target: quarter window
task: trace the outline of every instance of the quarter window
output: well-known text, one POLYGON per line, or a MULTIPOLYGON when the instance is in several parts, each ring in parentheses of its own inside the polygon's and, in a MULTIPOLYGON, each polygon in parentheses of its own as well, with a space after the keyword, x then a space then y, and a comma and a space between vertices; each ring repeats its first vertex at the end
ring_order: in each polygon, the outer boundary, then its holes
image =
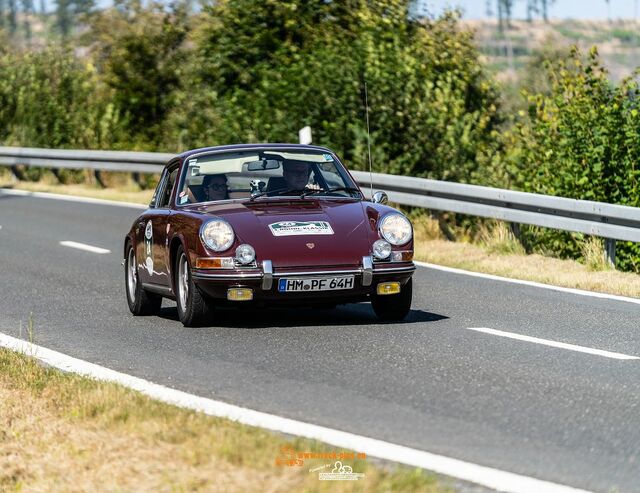
POLYGON ((178 175, 179 169, 177 166, 176 168, 170 171, 168 175, 168 179, 166 185, 163 190, 161 199, 158 203, 158 207, 163 208, 168 207, 171 195, 178 175))

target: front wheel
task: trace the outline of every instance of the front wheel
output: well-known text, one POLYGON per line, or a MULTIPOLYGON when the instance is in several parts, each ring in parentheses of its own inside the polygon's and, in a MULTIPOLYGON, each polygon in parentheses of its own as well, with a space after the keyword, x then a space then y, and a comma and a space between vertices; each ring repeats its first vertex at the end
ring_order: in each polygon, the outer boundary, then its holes
POLYGON ((162 296, 146 291, 142 286, 138 276, 134 247, 129 243, 125 260, 125 280, 127 300, 129 308, 132 314, 137 315, 155 315, 159 313, 161 306, 162 296))
POLYGON ((412 298, 412 279, 409 279, 405 285, 401 287, 400 293, 392 295, 379 295, 376 293, 372 294, 371 304, 375 313, 381 320, 390 321, 400 321, 406 318, 411 308, 412 298))
POLYGON ((212 311, 210 305, 210 301, 205 298, 200 292, 193 281, 186 253, 182 247, 179 247, 176 257, 176 264, 174 269, 176 298, 178 314, 180 320, 185 327, 193 327, 203 324, 210 316, 212 311))

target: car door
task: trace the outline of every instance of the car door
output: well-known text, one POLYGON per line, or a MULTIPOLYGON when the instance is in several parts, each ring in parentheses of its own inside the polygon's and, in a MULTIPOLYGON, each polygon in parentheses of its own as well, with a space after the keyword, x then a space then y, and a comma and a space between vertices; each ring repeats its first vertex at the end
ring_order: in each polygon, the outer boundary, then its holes
POLYGON ((145 284, 150 284, 165 287, 171 287, 168 265, 167 227, 171 210, 170 206, 179 171, 179 162, 167 167, 163 173, 150 208, 139 221, 139 237, 143 240, 140 244, 142 250, 138 254, 140 259, 138 263, 140 280, 145 284))
POLYGON ((157 205, 154 216, 151 220, 152 222, 152 230, 153 268, 151 282, 155 284, 167 287, 171 286, 169 263, 168 231, 169 219, 171 212, 171 201, 173 197, 179 172, 179 162, 172 166, 168 167, 167 181, 162 194, 157 201, 157 205))

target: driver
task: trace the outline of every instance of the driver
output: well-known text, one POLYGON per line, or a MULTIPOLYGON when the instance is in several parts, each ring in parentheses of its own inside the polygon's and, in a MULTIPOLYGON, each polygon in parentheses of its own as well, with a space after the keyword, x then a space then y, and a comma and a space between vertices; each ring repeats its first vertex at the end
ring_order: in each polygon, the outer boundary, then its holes
POLYGON ((293 190, 304 190, 307 186, 311 170, 311 167, 307 164, 297 161, 285 161, 283 164, 283 176, 285 183, 285 188, 293 190))

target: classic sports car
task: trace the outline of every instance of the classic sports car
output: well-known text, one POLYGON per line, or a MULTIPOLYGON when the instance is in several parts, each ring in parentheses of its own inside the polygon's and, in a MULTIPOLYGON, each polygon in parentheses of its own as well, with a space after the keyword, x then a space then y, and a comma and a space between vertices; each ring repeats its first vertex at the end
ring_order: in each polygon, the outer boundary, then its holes
POLYGON ((163 297, 176 300, 179 318, 185 326, 199 325, 209 320, 215 306, 333 306, 346 303, 369 301, 378 317, 385 320, 401 320, 409 313, 412 298, 413 234, 411 222, 398 211, 386 205, 386 194, 378 192, 368 202, 352 177, 333 152, 323 147, 291 144, 215 146, 189 151, 175 157, 165 167, 149 208, 136 219, 123 243, 127 303, 133 315, 158 314, 163 297))

